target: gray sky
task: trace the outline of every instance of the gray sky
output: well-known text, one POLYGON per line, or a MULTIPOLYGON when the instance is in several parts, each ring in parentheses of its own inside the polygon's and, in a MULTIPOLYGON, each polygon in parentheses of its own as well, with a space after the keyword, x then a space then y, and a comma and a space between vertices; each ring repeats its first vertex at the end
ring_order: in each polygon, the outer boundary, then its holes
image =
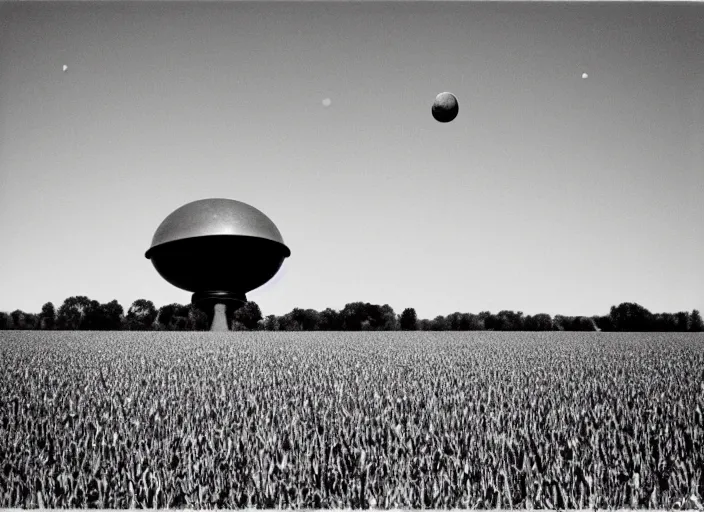
POLYGON ((38 312, 46 300, 59 306, 68 295, 86 295, 103 303, 116 298, 126 310, 139 297, 156 303, 189 302, 191 294, 170 286, 143 256, 159 223, 181 204, 208 197, 229 197, 258 207, 276 223, 293 253, 274 280, 247 295, 267 314, 282 314, 296 307, 341 309, 347 302, 360 301, 415 308, 420 316, 505 309, 573 315, 606 313, 611 305, 633 300, 655 312, 704 309, 704 58, 704 6, 695 4, 453 3, 88 3, 0 3, 0 310, 38 312), (460 115, 450 124, 435 123, 429 111, 436 93, 449 90, 459 97, 460 115))

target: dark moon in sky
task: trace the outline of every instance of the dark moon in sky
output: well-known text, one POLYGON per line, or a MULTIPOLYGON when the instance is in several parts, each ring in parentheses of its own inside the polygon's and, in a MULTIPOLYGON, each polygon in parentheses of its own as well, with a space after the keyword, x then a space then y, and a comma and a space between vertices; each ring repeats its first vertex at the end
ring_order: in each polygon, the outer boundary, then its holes
POLYGON ((451 92, 444 92, 437 95, 432 107, 432 115, 438 122, 445 123, 453 121, 458 114, 459 107, 457 99, 451 92))

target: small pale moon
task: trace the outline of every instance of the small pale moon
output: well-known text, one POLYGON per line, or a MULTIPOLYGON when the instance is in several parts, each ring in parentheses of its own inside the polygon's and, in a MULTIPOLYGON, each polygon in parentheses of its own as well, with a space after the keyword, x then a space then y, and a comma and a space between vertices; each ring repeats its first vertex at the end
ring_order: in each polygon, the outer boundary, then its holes
POLYGON ((584 79, 588 78, 588 74, 585 72, 583 73, 582 74, 582 78, 584 79))
POLYGON ((322 105, 325 107, 329 107, 331 104, 331 100, 330 98, 326 98, 322 100, 322 105))
POLYGON ((62 68, 64 72, 66 72, 68 68, 67 65, 63 65, 63 68, 62 68))
POLYGON ((445 123, 451 122, 457 117, 459 108, 457 99, 455 95, 449 92, 444 92, 437 95, 431 109, 432 115, 438 122, 445 123))

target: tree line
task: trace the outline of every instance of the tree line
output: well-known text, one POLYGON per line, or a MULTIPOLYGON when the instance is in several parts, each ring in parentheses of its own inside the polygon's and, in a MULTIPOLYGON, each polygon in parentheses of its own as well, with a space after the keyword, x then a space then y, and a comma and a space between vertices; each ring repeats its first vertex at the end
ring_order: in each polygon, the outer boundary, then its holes
MULTIPOLYGON (((703 332, 704 324, 699 311, 671 313, 652 313, 637 303, 624 303, 611 307, 609 314, 601 316, 554 316, 544 313, 531 315, 505 310, 493 313, 487 311, 476 314, 456 312, 445 316, 440 315, 432 319, 419 319, 414 308, 405 308, 399 316, 389 305, 379 305, 361 302, 348 303, 342 310, 326 309, 320 312, 313 309, 296 308, 282 316, 272 315, 263 316, 259 306, 254 302, 250 301, 234 313, 230 326, 234 330, 297 331, 479 331, 589 331, 622 332, 703 332)), ((125 314, 123 307, 115 300, 102 304, 85 296, 68 297, 57 310, 52 302, 47 302, 38 314, 24 312, 18 309, 10 313, 0 312, 0 330, 88 330, 205 331, 210 328, 207 315, 192 305, 168 304, 157 309, 151 300, 141 299, 134 301, 125 314)))

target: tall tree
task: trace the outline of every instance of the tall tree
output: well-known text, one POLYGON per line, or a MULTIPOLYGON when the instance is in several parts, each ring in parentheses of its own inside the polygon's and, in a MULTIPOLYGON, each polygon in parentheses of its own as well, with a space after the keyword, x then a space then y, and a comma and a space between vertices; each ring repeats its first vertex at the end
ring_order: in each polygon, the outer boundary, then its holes
POLYGON ((319 330, 321 319, 320 313, 313 309, 307 309, 295 308, 292 312, 293 317, 300 325, 302 330, 307 331, 312 331, 319 330))
POLYGON ((38 314, 32 313, 25 313, 24 324, 25 322, 25 329, 30 330, 36 330, 40 328, 40 319, 38 314))
POLYGON ((621 303, 620 305, 611 307, 610 316, 616 330, 624 332, 641 332, 650 330, 653 316, 647 309, 635 303, 621 303))
POLYGON ((326 308, 325 310, 320 313, 320 330, 327 331, 338 331, 342 330, 342 322, 341 317, 339 312, 330 308, 326 308))
POLYGON ((0 330, 7 330, 11 328, 12 321, 10 316, 5 312, 0 312, 0 330))
POLYGON ((210 329, 210 325, 208 325, 208 315, 202 310, 193 305, 190 305, 188 315, 188 322, 187 329, 193 331, 207 331, 210 329))
POLYGON ((486 329, 492 331, 498 331, 503 329, 503 322, 501 318, 497 315, 487 312, 480 313, 480 317, 483 316, 486 329))
POLYGON ((523 320, 524 322, 523 312, 521 311, 516 312, 507 310, 502 310, 498 315, 502 320, 504 330, 517 331, 523 331, 523 320))
POLYGON ((189 324, 190 316, 191 304, 177 304, 174 310, 174 316, 172 320, 173 329, 177 331, 185 331, 189 330, 189 324))
POLYGON ((301 331, 302 327, 300 323, 296 320, 293 311, 278 318, 279 329, 282 331, 301 331))
POLYGON ((433 324, 431 320, 427 319, 420 319, 418 322, 418 330, 423 331, 431 331, 432 329, 433 324))
POLYGON ((448 330, 455 331, 460 331, 460 325, 462 314, 458 312, 454 312, 446 316, 445 319, 448 326, 448 330))
POLYGON ((463 313, 460 318, 459 330, 464 331, 477 331, 485 329, 484 321, 485 320, 478 315, 466 313, 463 313))
POLYGON ((596 325, 592 319, 588 317, 583 316, 575 317, 571 323, 569 330, 576 331, 597 331, 598 329, 596 325))
POLYGON ((103 311, 99 302, 95 300, 90 300, 89 305, 85 310, 78 329, 85 330, 106 330, 104 326, 107 322, 105 318, 105 311, 103 311))
POLYGON ((695 308, 690 315, 690 325, 689 327, 691 332, 700 332, 704 331, 704 323, 701 316, 700 312, 695 308))
POLYGON ((438 315, 431 321, 430 326, 430 330, 435 331, 445 331, 449 330, 449 324, 446 318, 442 315, 438 315))
POLYGON ((258 323, 262 318, 262 314, 258 305, 252 301, 247 301, 242 307, 235 311, 233 318, 233 323, 236 322, 244 326, 248 330, 256 330, 258 323))
POLYGON ((279 321, 278 317, 272 314, 267 316, 261 321, 262 323, 263 330, 270 331, 276 331, 280 330, 279 321))
POLYGON ((40 328, 44 330, 54 330, 56 323, 56 311, 54 306, 52 302, 46 302, 42 307, 40 315, 40 328))
POLYGON ((690 322, 690 314, 687 312, 680 312, 676 313, 659 313, 651 315, 649 330, 661 332, 686 332, 689 330, 690 322))
POLYGON ((381 306, 381 319, 379 326, 380 330, 385 331, 395 331, 399 330, 400 326, 399 316, 396 314, 391 306, 387 304, 381 306))
POLYGON ((485 319, 485 325, 488 330, 501 331, 516 331, 523 330, 523 312, 516 312, 508 310, 503 310, 495 315, 489 314, 485 319))
POLYGON ((400 321, 400 326, 401 330, 407 331, 411 331, 418 330, 418 320, 416 310, 413 308, 405 308, 401 314, 400 321))
POLYGON ((158 313, 152 301, 144 299, 137 299, 132 304, 128 310, 125 320, 127 330, 151 330, 156 319, 158 313))
POLYGON ((103 314, 102 316, 104 320, 102 327, 106 330, 116 331, 121 329, 124 312, 122 305, 120 305, 116 299, 104 304, 101 304, 100 308, 103 314))
POLYGON ((342 320, 342 324, 343 330, 350 331, 358 331, 362 330, 362 324, 365 320, 369 320, 367 313, 367 304, 360 302, 347 303, 340 313, 342 320))
POLYGON ((552 317, 548 314, 542 313, 538 313, 538 314, 526 317, 524 323, 524 329, 530 331, 550 331, 554 329, 552 317))
POLYGON ((10 315, 13 324, 13 328, 18 330, 22 330, 26 329, 25 316, 26 314, 21 310, 18 309, 11 312, 10 315))
POLYGON ((676 319, 676 325, 674 330, 681 332, 686 332, 690 330, 691 318, 690 314, 687 312, 679 312, 674 315, 676 319))
POLYGON ((383 307, 377 304, 365 303, 365 319, 368 323, 368 326, 366 330, 373 330, 375 331, 382 330, 385 323, 385 315, 383 307))
POLYGON ((80 328, 86 313, 91 304, 91 300, 85 296, 73 296, 66 299, 60 307, 57 313, 57 327, 62 330, 77 330, 80 328))
POLYGON ((601 316, 596 316, 592 317, 597 327, 597 329, 603 332, 611 332, 615 331, 615 327, 611 318, 610 315, 603 315, 601 316))
POLYGON ((562 331, 569 330, 570 324, 571 323, 570 318, 563 315, 555 315, 553 318, 553 329, 557 331, 562 331))
POLYGON ((95 300, 91 300, 88 307, 85 310, 79 326, 80 330, 116 331, 121 329, 123 316, 123 307, 115 300, 102 304, 95 300))
POLYGON ((177 309, 179 309, 180 305, 176 303, 166 304, 159 308, 157 316, 157 324, 160 330, 175 330, 175 322, 174 317, 176 317, 177 309))

